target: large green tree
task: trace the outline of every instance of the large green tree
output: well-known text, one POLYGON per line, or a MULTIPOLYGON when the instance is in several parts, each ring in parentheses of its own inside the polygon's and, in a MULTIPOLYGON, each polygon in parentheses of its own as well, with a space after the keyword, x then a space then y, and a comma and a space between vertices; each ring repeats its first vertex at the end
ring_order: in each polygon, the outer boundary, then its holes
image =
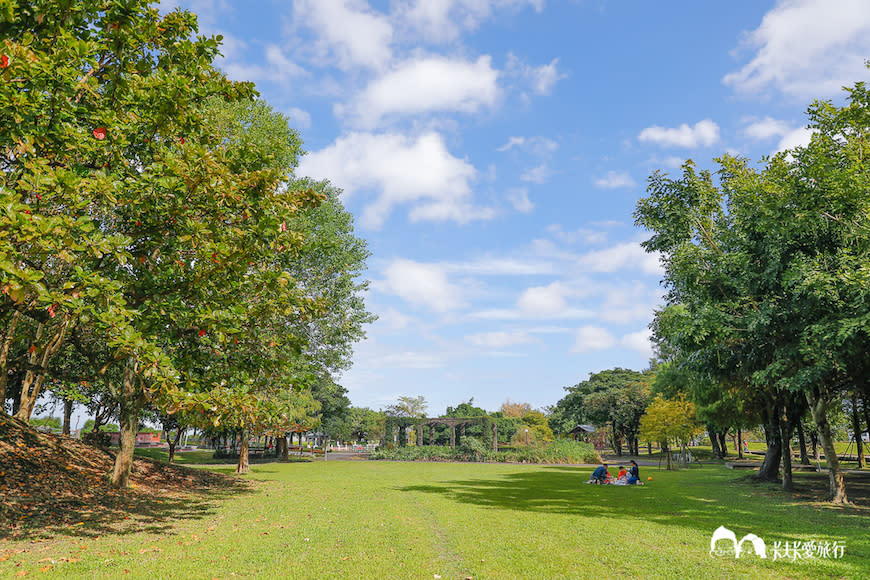
MULTIPOLYGON (((847 502, 845 485, 832 440, 828 414, 845 390, 864 382, 868 342, 870 275, 870 186, 865 150, 870 130, 870 96, 863 82, 848 90, 848 104, 842 108, 818 101, 809 108, 809 126, 816 131, 809 145, 768 159, 761 169, 750 168, 747 161, 726 156, 719 160, 718 184, 708 172, 696 172, 691 163, 684 166, 682 178, 672 180, 658 173, 650 179, 649 196, 638 203, 637 222, 654 232, 646 249, 663 252, 669 303, 685 306, 684 326, 668 334, 696 371, 709 373, 722 384, 741 385, 744 400, 754 395, 770 434, 777 434, 780 450, 788 444, 804 403, 812 413, 828 462, 832 501, 847 502)), ((790 488, 790 453, 782 453, 783 487, 790 488)))
POLYGON ((180 10, 161 17, 148 0, 30 2, 0 1, 0 32, 4 40, 0 90, 1 200, 6 211, 0 215, 0 372, 4 381, 11 352, 19 370, 19 414, 27 418, 54 357, 70 341, 83 362, 82 379, 104 388, 117 403, 122 436, 111 482, 126 486, 141 411, 147 404, 168 412, 198 415, 216 426, 223 422, 242 428, 275 428, 288 414, 288 394, 349 365, 350 344, 362 336, 361 325, 371 319, 362 306, 363 284, 358 278, 367 255, 332 187, 293 178, 302 143, 283 117, 255 99, 252 85, 228 81, 213 65, 219 39, 197 37, 196 17, 180 10))
POLYGON ((565 387, 567 394, 553 408, 550 423, 556 432, 563 433, 569 431, 579 424, 590 423, 603 427, 609 424, 611 428, 611 442, 618 455, 622 455, 624 444, 628 446, 628 453, 638 454, 638 433, 641 417, 646 409, 650 396, 650 383, 654 377, 652 373, 619 368, 615 368, 592 374, 588 379, 570 387, 565 387))

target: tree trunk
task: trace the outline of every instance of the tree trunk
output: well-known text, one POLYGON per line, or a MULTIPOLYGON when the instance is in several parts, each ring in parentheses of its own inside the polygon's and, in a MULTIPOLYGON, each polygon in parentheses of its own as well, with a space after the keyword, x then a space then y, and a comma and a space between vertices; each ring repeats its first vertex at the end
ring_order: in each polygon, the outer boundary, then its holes
POLYGON ((821 459, 817 432, 814 429, 810 434, 811 443, 812 447, 814 461, 819 464, 821 459))
POLYGON ((862 436, 862 429, 858 409, 858 401, 857 394, 853 392, 851 398, 853 430, 853 435, 856 446, 858 465, 859 470, 865 468, 865 461, 862 436))
POLYGON ((715 459, 722 459, 723 455, 719 445, 719 440, 715 431, 708 425, 708 433, 710 438, 713 455, 715 459))
MULTIPOLYGON (((40 393, 49 360, 61 348, 71 317, 67 314, 59 326, 55 329, 55 333, 47 342, 41 351, 37 348, 28 354, 28 361, 31 366, 26 372, 21 387, 21 400, 19 408, 15 416, 22 421, 28 422, 40 393), (39 371, 33 370, 34 366, 38 367, 39 371)), ((39 323, 35 339, 37 343, 42 335, 45 324, 39 323)))
POLYGON ((802 423, 802 420, 797 420, 797 429, 799 442, 800 452, 800 461, 802 465, 810 465, 810 460, 807 452, 806 439, 802 423))
POLYGON ((669 446, 667 442, 662 442, 661 445, 662 449, 666 456, 667 466, 666 468, 669 472, 671 469, 671 455, 669 446))
POLYGON ((7 388, 8 372, 7 361, 9 348, 14 339, 16 327, 19 319, 21 315, 19 311, 15 310, 12 315, 7 328, 0 345, 0 414, 5 414, 6 386, 7 388))
POLYGON ((782 451, 781 455, 782 465, 782 490, 789 492, 794 491, 792 472, 792 452, 790 443, 789 422, 787 417, 784 414, 780 422, 780 437, 782 444, 782 451))
POLYGON ((847 497, 844 478, 835 449, 827 416, 827 410, 829 402, 823 394, 812 389, 806 395, 813 418, 815 422, 828 467, 830 487, 830 501, 836 504, 842 504, 849 503, 847 497))
POLYGON ((779 468, 782 453, 781 440, 778 417, 775 412, 768 414, 768 423, 764 425, 764 429, 767 448, 762 464, 754 477, 759 481, 779 481, 779 468))
POLYGON ((722 458, 724 459, 728 456, 727 445, 726 434, 728 434, 724 431, 718 434, 720 441, 720 448, 722 452, 722 458))
POLYGON ((738 459, 744 459, 743 448, 743 436, 742 429, 737 428, 737 447, 738 459))
POLYGON ((64 413, 62 431, 63 435, 69 436, 71 432, 71 418, 74 402, 70 399, 64 399, 64 413))
POLYGON ((242 474, 250 472, 249 453, 249 443, 247 434, 243 431, 241 444, 239 452, 239 458, 236 473, 242 474))
POLYGON ((129 483, 129 479, 132 469, 135 440, 138 430, 140 413, 145 403, 145 397, 143 389, 138 389, 137 380, 138 365, 130 359, 125 366, 120 391, 117 395, 119 405, 120 445, 111 474, 111 485, 116 488, 126 488, 129 483))
MULTIPOLYGON (((862 402, 862 408, 864 415, 865 420, 865 424, 868 428, 868 432, 870 432, 870 407, 868 407, 868 399, 866 394, 863 394, 861 398, 862 402)), ((862 439, 863 442, 863 436, 862 439)))
POLYGON ((167 440, 169 448, 169 463, 174 463, 176 448, 184 432, 185 428, 178 427, 175 434, 174 438, 170 438, 167 432, 167 440))

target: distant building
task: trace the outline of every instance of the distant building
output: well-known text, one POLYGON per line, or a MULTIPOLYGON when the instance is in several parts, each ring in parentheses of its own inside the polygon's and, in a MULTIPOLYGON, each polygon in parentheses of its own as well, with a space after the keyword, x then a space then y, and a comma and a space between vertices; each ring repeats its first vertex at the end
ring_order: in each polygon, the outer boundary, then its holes
MULTIPOLYGON (((159 445, 161 442, 161 433, 145 432, 140 432, 136 435, 135 446, 144 446, 159 445)), ((120 443, 120 432, 109 432, 111 444, 118 446, 120 443)))

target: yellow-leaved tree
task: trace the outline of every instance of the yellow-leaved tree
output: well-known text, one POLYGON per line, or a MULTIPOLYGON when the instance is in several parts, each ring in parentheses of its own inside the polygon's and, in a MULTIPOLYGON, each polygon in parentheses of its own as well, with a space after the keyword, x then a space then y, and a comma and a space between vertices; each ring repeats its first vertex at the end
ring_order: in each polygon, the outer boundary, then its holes
POLYGON ((646 413, 640 420, 640 434, 643 439, 660 442, 667 457, 667 470, 671 469, 670 449, 672 443, 679 444, 684 451, 690 439, 703 430, 695 415, 695 405, 681 397, 675 400, 669 400, 662 398, 659 394, 647 408, 646 413))

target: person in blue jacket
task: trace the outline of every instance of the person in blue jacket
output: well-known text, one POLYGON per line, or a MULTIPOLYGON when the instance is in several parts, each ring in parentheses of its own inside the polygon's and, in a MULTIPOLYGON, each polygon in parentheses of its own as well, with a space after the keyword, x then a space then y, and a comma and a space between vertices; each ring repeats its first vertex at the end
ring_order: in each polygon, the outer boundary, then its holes
POLYGON ((590 483, 602 484, 606 483, 606 481, 608 474, 607 467, 608 467, 606 463, 603 463, 602 465, 596 468, 592 474, 590 479, 590 483))

